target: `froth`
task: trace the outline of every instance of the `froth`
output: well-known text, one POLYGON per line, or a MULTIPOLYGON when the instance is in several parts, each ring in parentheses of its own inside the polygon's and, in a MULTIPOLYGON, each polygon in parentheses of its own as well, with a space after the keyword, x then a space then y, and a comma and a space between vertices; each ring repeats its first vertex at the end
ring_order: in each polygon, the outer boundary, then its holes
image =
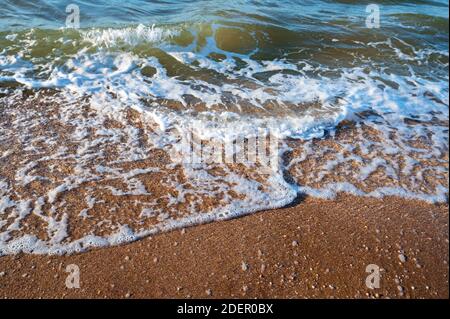
POLYGON ((141 24, 137 26, 120 29, 107 28, 105 29, 93 29, 80 32, 83 40, 98 46, 112 47, 122 45, 127 45, 134 46, 140 44, 156 44, 167 40, 179 34, 179 30, 155 27, 155 25, 147 26, 141 24))
POLYGON ((448 194, 448 82, 448 62, 433 58, 434 50, 405 49, 409 44, 397 39, 362 45, 390 52, 397 59, 415 63, 399 72, 361 60, 353 66, 334 69, 328 65, 304 59, 296 60, 285 56, 270 60, 220 49, 214 40, 214 28, 202 43, 199 33, 195 42, 185 45, 178 45, 166 40, 177 34, 173 29, 141 26, 131 28, 83 30, 73 52, 65 45, 66 41, 57 35, 63 50, 71 51, 56 63, 30 54, 40 42, 20 34, 7 40, 17 43, 0 53, 0 81, 8 84, 0 95, 1 111, 0 160, 5 163, 0 169, 0 254, 12 254, 20 251, 38 253, 72 253, 95 247, 120 244, 163 231, 195 224, 234 217, 260 210, 280 207, 290 203, 301 193, 331 199, 342 191, 358 196, 398 196, 432 202, 446 202, 448 194), (269 161, 278 163, 263 171, 261 162, 186 162, 182 152, 204 144, 235 145, 245 140, 248 146, 256 131, 275 136, 280 143, 269 161), (425 76, 418 65, 428 64, 437 72, 435 77, 425 76), (193 133, 198 139, 197 145, 188 144, 182 138, 193 133))

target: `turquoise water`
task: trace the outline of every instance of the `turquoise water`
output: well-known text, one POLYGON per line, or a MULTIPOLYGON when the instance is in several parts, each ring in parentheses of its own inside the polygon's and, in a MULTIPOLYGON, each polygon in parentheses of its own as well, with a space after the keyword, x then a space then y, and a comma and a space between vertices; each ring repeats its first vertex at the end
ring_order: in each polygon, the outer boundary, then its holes
MULTIPOLYGON (((27 73, 33 81, 49 73, 77 52, 81 52, 89 46, 89 52, 102 49, 132 52, 143 57, 156 56, 173 76, 207 77, 212 81, 223 81, 217 76, 211 76, 211 72, 194 72, 186 68, 169 66, 170 58, 163 58, 163 51, 189 51, 223 60, 224 55, 239 61, 243 56, 258 61, 276 61, 283 60, 297 65, 306 62, 321 71, 320 76, 339 76, 342 68, 367 67, 378 71, 382 70, 403 76, 411 71, 425 78, 431 77, 438 81, 447 79, 448 67, 448 1, 379 1, 380 28, 367 28, 366 23, 368 2, 364 1, 243 1, 117 1, 74 2, 79 8, 80 31, 73 31, 66 29, 66 8, 72 1, 8 1, 0 7, 0 46, 4 56, 13 55, 20 51, 24 62, 29 61, 40 71, 40 75, 27 73)), ((0 77, 8 78, 13 72, 4 61, 0 71, 0 77)), ((264 74, 257 74, 264 80, 264 74)))
MULTIPOLYGON (((368 29, 366 25, 366 8, 370 1, 244 1, 189 1, 86 1, 16 1, 6 0, 0 8, 0 48, 7 50, 12 44, 1 39, 11 32, 23 34, 30 30, 34 32, 30 39, 40 42, 39 54, 53 58, 52 51, 64 48, 50 44, 62 34, 77 41, 78 35, 60 31, 66 27, 66 6, 76 3, 80 12, 80 26, 81 30, 113 28, 117 30, 140 25, 182 30, 177 43, 186 47, 197 37, 197 52, 205 45, 207 37, 219 38, 219 48, 227 51, 249 54, 253 59, 262 60, 287 59, 298 62, 307 59, 311 62, 329 66, 334 68, 366 65, 368 60, 378 65, 401 69, 402 56, 383 45, 374 48, 368 44, 394 39, 394 51, 409 54, 412 48, 417 52, 435 50, 435 54, 427 56, 427 60, 415 53, 410 60, 415 72, 430 73, 416 66, 413 59, 430 64, 449 61, 447 55, 441 52, 448 52, 448 1, 378 1, 380 13, 380 28, 368 29), (214 29, 225 27, 225 31, 214 35, 214 29), (237 28, 241 31, 238 35, 229 28, 237 28)), ((432 65, 433 72, 442 73, 442 65, 432 65)), ((60 58, 64 50, 57 53, 60 58)))
POLYGON ((193 22, 209 22, 219 20, 238 22, 270 24, 295 30, 304 30, 313 25, 315 30, 325 29, 339 31, 338 24, 326 26, 327 23, 332 23, 341 20, 343 25, 366 18, 365 7, 372 2, 380 5, 384 23, 391 25, 398 25, 403 19, 413 25, 422 24, 426 16, 431 17, 448 19, 448 1, 443 0, 429 1, 379 1, 375 2, 367 1, 269 1, 265 0, 257 1, 236 0, 226 1, 216 1, 212 0, 196 1, 189 0, 181 1, 144 1, 140 0, 124 1, 113 0, 87 1, 53 0, 21 1, 4 0, 0 9, 1 18, 0 29, 5 30, 36 28, 59 28, 64 26, 66 15, 65 10, 66 6, 73 3, 79 6, 81 14, 82 28, 121 26, 139 23, 147 24, 151 23, 162 24, 193 22))

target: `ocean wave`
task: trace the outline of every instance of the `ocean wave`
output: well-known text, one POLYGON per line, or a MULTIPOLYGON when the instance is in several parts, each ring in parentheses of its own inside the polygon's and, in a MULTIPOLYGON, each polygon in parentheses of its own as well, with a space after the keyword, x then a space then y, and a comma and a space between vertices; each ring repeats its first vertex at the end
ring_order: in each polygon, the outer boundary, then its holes
POLYGON ((110 47, 124 45, 134 46, 139 44, 152 43, 159 43, 167 40, 179 35, 180 31, 156 27, 155 25, 147 26, 140 24, 140 26, 117 29, 110 28, 104 29, 93 29, 82 31, 80 32, 83 40, 98 46, 103 46, 110 47))
POLYGON ((352 34, 349 29, 337 34, 319 30, 307 31, 267 24, 217 20, 213 21, 73 30, 34 29, 0 33, 0 162, 9 164, 0 166, 0 254, 31 253, 73 253, 96 247, 120 244, 160 232, 205 222, 230 218, 260 210, 283 207, 302 194, 330 199, 344 191, 357 196, 396 196, 431 202, 446 202, 448 197, 448 48, 448 43, 411 40, 409 30, 404 36, 388 32, 352 34), (251 149, 260 155, 272 150, 265 168, 264 161, 249 161, 251 149), (266 140, 276 141, 277 149, 258 148, 266 140), (248 153, 240 162, 242 149, 248 153), (191 162, 194 157, 208 161, 191 162))

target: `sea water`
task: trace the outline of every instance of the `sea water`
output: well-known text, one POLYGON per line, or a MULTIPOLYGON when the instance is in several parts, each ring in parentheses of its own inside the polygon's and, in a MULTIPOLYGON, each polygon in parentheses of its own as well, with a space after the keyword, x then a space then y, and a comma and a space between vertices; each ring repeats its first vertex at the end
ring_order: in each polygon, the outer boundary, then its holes
POLYGON ((129 242, 155 233, 284 206, 304 195, 332 199, 339 193, 376 197, 395 196, 436 203, 448 201, 448 1, 378 1, 375 7, 366 1, 251 1, 245 0, 223 1, 65 1, 61 0, 17 1, 3 0, 0 10, 0 254, 28 253, 68 253, 129 242))

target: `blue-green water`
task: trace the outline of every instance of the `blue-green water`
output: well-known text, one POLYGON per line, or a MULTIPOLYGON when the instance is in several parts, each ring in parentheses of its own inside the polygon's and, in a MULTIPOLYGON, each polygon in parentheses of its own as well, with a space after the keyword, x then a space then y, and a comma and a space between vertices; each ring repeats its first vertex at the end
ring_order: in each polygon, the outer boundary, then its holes
POLYGON ((444 121, 448 113, 448 69, 449 63, 448 26, 448 1, 438 0, 395 1, 385 0, 376 3, 376 13, 369 1, 296 1, 243 0, 221 1, 141 1, 77 1, 59 0, 19 1, 3 0, 0 9, 0 88, 5 92, 18 88, 38 89, 49 88, 83 96, 97 94, 119 98, 121 103, 128 105, 156 103, 162 109, 161 100, 169 101, 167 112, 207 112, 207 119, 220 117, 224 111, 259 118, 292 117, 292 122, 280 124, 284 136, 303 137, 307 138, 336 125, 353 114, 368 111, 405 117, 432 119, 439 113, 444 121), (317 121, 303 121, 306 105, 319 107, 321 113, 317 121), (372 18, 378 11, 378 18, 372 18))
MULTIPOLYGON (((64 46, 52 44, 63 33, 69 39, 78 40, 77 34, 62 31, 66 26, 66 19, 70 13, 65 10, 71 3, 79 7, 79 27, 83 30, 112 28, 116 30, 142 25, 182 31, 173 41, 186 47, 197 39, 195 50, 200 51, 207 43, 208 37, 214 38, 220 49, 237 53, 251 53, 252 58, 261 60, 288 59, 294 61, 307 60, 334 67, 359 66, 370 60, 375 63, 388 67, 401 64, 398 53, 380 45, 375 49, 367 44, 393 40, 394 49, 407 54, 412 48, 417 51, 435 50, 437 54, 430 56, 426 63, 447 62, 449 57, 438 52, 448 52, 448 1, 443 0, 429 1, 378 1, 380 16, 380 27, 368 29, 366 23, 369 13, 365 11, 371 1, 304 1, 298 0, 282 1, 250 1, 246 0, 218 1, 209 0, 199 1, 145 1, 141 0, 125 1, 84 1, 56 0, 22 1, 3 0, 0 9, 0 49, 7 50, 13 44, 3 40, 10 33, 27 34, 29 41, 38 41, 39 55, 47 55, 53 59, 52 51, 58 50, 58 55, 65 54, 64 46), (239 33, 229 32, 229 28, 240 29, 239 33), (215 33, 219 27, 227 28, 223 32, 215 33), (32 30, 33 34, 25 33, 32 30)), ((106 40, 121 42, 116 33, 115 38, 106 40)), ((441 73, 442 69, 438 67, 434 72, 441 73)), ((428 71, 415 68, 417 72, 428 71)), ((423 57, 414 56, 411 60, 423 57)), ((127 37, 122 33, 121 38, 127 37)), ((133 46, 138 44, 135 40, 133 46)))
POLYGON ((15 0, 3 0, 0 10, 0 29, 4 30, 38 28, 59 28, 64 26, 67 15, 65 9, 70 4, 76 4, 80 7, 82 28, 93 27, 120 26, 140 23, 147 24, 151 23, 161 24, 203 22, 208 22, 220 20, 237 22, 270 24, 295 30, 301 30, 314 25, 313 32, 323 28, 330 30, 335 26, 338 32, 338 24, 350 26, 366 18, 365 8, 368 4, 375 3, 380 6, 384 24, 394 25, 402 21, 401 14, 411 25, 419 25, 423 23, 425 16, 448 19, 448 1, 443 0, 429 1, 391 1, 387 0, 379 1, 313 1, 299 0, 277 1, 257 0, 253 1, 243 0, 218 1, 212 0, 197 1, 193 0, 146 1, 142 0, 122 1, 115 0, 83 1, 57 0, 39 0, 35 1, 15 0))
POLYGON ((58 1, 54 0, 18 1, 3 0, 0 10, 0 88, 5 95, 12 90, 49 88, 80 96, 101 96, 129 106, 141 105, 188 117, 193 113, 207 123, 221 126, 223 114, 230 112, 238 117, 242 115, 268 123, 277 117, 274 125, 285 136, 307 138, 319 136, 342 121, 362 112, 388 115, 402 121, 405 117, 425 120, 436 119, 446 121, 448 114, 448 69, 449 65, 448 20, 448 1, 440 0, 400 1, 382 0, 371 6, 371 1, 271 1, 267 0, 197 1, 115 1, 58 1), (310 112, 314 112, 314 120, 304 120, 310 112))

